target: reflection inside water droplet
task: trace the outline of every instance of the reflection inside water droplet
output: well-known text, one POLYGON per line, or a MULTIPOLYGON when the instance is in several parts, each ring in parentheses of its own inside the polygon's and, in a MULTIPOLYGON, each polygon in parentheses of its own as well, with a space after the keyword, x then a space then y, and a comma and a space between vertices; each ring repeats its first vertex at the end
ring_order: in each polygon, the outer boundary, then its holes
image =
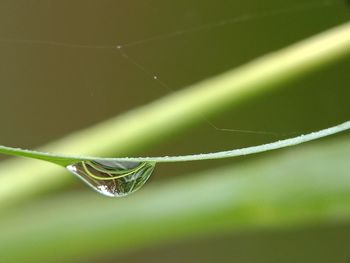
POLYGON ((119 197, 128 195, 140 189, 148 179, 154 170, 155 163, 149 162, 132 162, 110 161, 97 161, 91 160, 89 161, 83 161, 67 166, 67 169, 71 172, 76 175, 96 191, 104 195, 114 197, 119 197))

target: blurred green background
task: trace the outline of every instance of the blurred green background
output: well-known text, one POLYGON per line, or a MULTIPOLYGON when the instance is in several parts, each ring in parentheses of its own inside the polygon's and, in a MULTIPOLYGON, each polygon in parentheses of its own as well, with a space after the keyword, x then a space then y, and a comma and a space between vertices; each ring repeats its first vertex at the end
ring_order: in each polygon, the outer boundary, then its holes
MULTIPOLYGON (((0 132, 1 144, 26 148, 34 148, 73 132, 157 99, 188 85, 238 66, 256 57, 275 50, 347 21, 350 13, 345 1, 285 0, 259 0, 171 1, 151 0, 139 1, 67 1, 41 0, 19 1, 0 1, 0 81, 1 91, 0 118, 2 122, 0 132), (54 45, 46 42, 54 42, 94 46, 113 45, 123 45, 154 37, 161 36, 153 41, 147 41, 124 48, 125 52, 148 71, 143 71, 121 55, 117 50, 54 45), (229 20, 248 15, 246 21, 234 23, 229 20), (158 77, 168 88, 164 87, 152 78, 150 74, 158 77), (176 36, 167 37, 169 33, 182 32, 176 36), (222 21, 222 26, 210 26, 222 21)), ((350 61, 346 60, 333 67, 300 81, 289 84, 288 88, 262 96, 220 116, 208 120, 219 128, 274 132, 276 135, 216 131, 203 117, 203 123, 195 128, 153 148, 134 154, 141 155, 172 155, 225 150, 263 143, 331 126, 349 119, 350 113, 349 101, 350 61)), ((134 250, 122 255, 99 255, 90 262, 108 261, 139 262, 214 262, 218 261, 241 262, 350 262, 350 225, 345 223, 284 230, 270 229, 195 238, 190 240, 171 242, 162 246, 134 250)), ((243 162, 246 158, 168 165, 159 167, 151 182, 223 165, 243 162)), ((77 181, 73 186, 58 193, 91 190, 77 181)), ((49 194, 40 198, 50 198, 49 194)))

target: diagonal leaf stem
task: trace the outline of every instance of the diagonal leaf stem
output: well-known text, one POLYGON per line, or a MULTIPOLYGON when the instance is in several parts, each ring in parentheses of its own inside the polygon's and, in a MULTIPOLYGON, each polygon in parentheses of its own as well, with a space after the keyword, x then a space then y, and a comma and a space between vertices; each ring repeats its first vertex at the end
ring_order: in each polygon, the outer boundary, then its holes
POLYGON ((22 156, 49 161, 59 164, 61 162, 69 162, 69 164, 80 161, 87 161, 91 160, 98 161, 120 161, 143 162, 178 162, 193 161, 228 158, 258 153, 296 145, 315 140, 342 132, 350 129, 350 120, 341 124, 304 135, 260 145, 243 148, 217 152, 190 155, 155 157, 136 157, 114 158, 105 158, 89 156, 68 155, 64 155, 34 151, 23 149, 0 146, 0 153, 22 156))

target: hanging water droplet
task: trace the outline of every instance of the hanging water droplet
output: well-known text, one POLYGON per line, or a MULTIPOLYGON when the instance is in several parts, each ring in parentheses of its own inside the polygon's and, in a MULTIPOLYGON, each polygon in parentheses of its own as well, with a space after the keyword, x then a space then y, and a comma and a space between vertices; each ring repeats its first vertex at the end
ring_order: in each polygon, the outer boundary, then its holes
POLYGON ((128 195, 136 191, 142 187, 151 175, 155 167, 155 163, 149 162, 143 162, 99 161, 92 160, 88 161, 83 161, 67 166, 68 170, 77 176, 96 191, 104 195, 114 197, 119 197, 128 195))

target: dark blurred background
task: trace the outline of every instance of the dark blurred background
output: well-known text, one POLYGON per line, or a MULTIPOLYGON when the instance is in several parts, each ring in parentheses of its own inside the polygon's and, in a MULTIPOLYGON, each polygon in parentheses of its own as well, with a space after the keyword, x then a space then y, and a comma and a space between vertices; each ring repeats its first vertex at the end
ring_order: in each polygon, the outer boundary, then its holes
MULTIPOLYGON (((344 1, 287 0, 245 1, 241 0, 165 1, 158 0, 132 1, 57 1, 51 0, 11 1, 0 1, 0 83, 1 91, 0 118, 2 122, 0 132, 1 144, 26 148, 33 148, 54 140, 74 131, 84 128, 166 95, 188 85, 238 66, 256 57, 283 47, 349 20, 350 10, 344 1), (123 51, 146 70, 141 69, 120 55, 116 48, 100 48, 98 47, 124 45, 123 51), (162 86, 151 75, 156 75, 167 87, 162 86), (241 17, 243 21, 233 22, 241 17)), ((218 131, 205 121, 195 129, 167 142, 139 154, 144 155, 169 155, 224 150, 272 141, 334 125, 349 119, 350 113, 349 100, 350 64, 349 60, 300 81, 289 84, 287 88, 268 94, 208 121, 220 128, 272 132, 276 135, 218 131)), ((190 241, 185 243, 132 253, 119 258, 125 262, 164 262, 192 261, 209 262, 228 259, 239 262, 316 262, 348 262, 350 253, 346 253, 350 240, 350 225, 333 227, 326 226, 310 229, 276 232, 264 231, 253 233, 190 241)), ((160 168, 154 180, 182 174, 228 163, 222 160, 188 164, 179 164, 160 168)), ((105 259, 116 259, 112 254, 105 259)))

